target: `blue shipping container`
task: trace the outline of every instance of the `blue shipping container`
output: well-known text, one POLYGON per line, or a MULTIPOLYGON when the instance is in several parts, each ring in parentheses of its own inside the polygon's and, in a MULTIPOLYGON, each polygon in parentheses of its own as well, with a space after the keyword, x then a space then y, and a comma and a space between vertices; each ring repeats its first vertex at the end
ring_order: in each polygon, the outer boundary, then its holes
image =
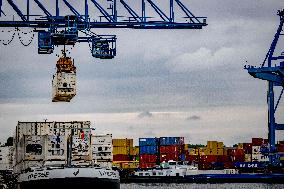
POLYGON ((139 146, 156 146, 158 141, 158 138, 139 138, 139 146))
POLYGON ((183 145, 184 143, 184 137, 161 137, 160 140, 160 145, 163 146, 178 145, 183 145))
POLYGON ((140 155, 147 154, 157 154, 158 152, 158 147, 156 146, 141 146, 140 145, 139 150, 140 155))

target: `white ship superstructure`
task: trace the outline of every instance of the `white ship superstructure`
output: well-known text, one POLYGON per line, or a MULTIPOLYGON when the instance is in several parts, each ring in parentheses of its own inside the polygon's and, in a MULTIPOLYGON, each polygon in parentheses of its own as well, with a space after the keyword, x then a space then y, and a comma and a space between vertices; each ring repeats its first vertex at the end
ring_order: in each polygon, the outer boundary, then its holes
POLYGON ((110 162, 112 159, 112 145, 107 141, 111 141, 111 135, 100 136, 106 141, 101 144, 98 143, 98 137, 92 135, 89 121, 75 121, 73 122, 18 122, 14 138, 14 172, 19 175, 18 184, 20 189, 44 187, 49 186, 55 188, 65 187, 70 184, 70 187, 77 186, 93 186, 90 184, 95 184, 99 186, 102 184, 108 188, 119 188, 119 175, 117 171, 112 171, 110 162), (97 163, 103 159, 107 163, 103 166, 97 163), (100 153, 105 153, 103 157, 100 153))

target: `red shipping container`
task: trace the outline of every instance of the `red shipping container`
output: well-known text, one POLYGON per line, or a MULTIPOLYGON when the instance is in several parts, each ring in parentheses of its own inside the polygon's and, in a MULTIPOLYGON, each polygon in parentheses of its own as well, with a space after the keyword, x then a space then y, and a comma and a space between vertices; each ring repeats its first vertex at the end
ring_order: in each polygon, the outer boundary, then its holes
POLYGON ((130 155, 119 154, 115 154, 117 155, 113 155, 113 161, 130 161, 131 160, 129 156, 130 155))
POLYGON ((245 160, 245 156, 243 155, 234 155, 236 156, 232 156, 230 157, 232 162, 244 162, 245 160))
POLYGON ((284 141, 278 141, 279 146, 280 145, 284 145, 284 141))
POLYGON ((140 155, 139 158, 140 158, 139 161, 145 163, 155 163, 157 160, 157 155, 147 154, 142 154, 144 155, 140 155))
POLYGON ((179 155, 176 153, 169 153, 165 154, 160 154, 160 160, 161 162, 165 161, 166 162, 170 160, 178 161, 179 155))
POLYGON ((263 144, 268 144, 268 139, 263 139, 263 144))
POLYGON ((204 156, 200 156, 200 162, 210 163, 215 162, 217 162, 217 155, 202 155, 204 156))
POLYGON ((280 152, 284 152, 284 145, 280 145, 277 147, 277 151, 280 152))
POLYGON ((212 164, 207 162, 203 163, 198 163, 198 169, 203 170, 213 169, 212 168, 212 164))
POLYGON ((263 138, 252 138, 252 145, 255 146, 261 146, 263 143, 263 138))
POLYGON ((217 158, 217 162, 221 162, 225 163, 226 162, 230 162, 231 161, 229 157, 230 156, 224 155, 219 155, 217 158))
POLYGON ((183 152, 183 146, 181 145, 173 145, 169 146, 160 146, 160 152, 161 154, 170 153, 176 153, 176 152, 180 154, 184 153, 183 152))
POLYGON ((245 154, 251 154, 252 152, 252 143, 243 143, 243 147, 245 154))
POLYGON ((199 160, 199 156, 197 155, 186 155, 186 161, 192 162, 193 161, 198 162, 199 160))
POLYGON ((140 161, 139 166, 141 168, 152 168, 156 166, 156 163, 141 163, 140 161))

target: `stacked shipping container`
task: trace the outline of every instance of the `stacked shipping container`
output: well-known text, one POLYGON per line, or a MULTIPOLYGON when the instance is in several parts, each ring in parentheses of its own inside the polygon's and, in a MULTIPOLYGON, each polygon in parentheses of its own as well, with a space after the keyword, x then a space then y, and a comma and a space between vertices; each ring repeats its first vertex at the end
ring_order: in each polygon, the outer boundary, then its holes
POLYGON ((57 166, 66 165, 67 161, 67 156, 68 140, 72 147, 71 153, 72 157, 72 163, 78 165, 90 165, 92 160, 91 156, 90 143, 90 121, 76 121, 74 122, 18 122, 14 138, 14 171, 18 173, 23 170, 34 167, 49 166, 57 166))
POLYGON ((105 135, 93 135, 92 138, 92 155, 94 164, 101 166, 99 167, 104 167, 111 168, 112 166, 113 157, 112 150, 113 152, 112 141, 112 134, 107 134, 105 135))
POLYGON ((252 138, 252 162, 265 162, 269 161, 269 157, 267 155, 263 155, 261 152, 262 147, 264 150, 267 147, 268 141, 267 139, 257 138, 252 138))
POLYGON ((185 156, 184 145, 185 147, 184 141, 184 137, 161 137, 159 140, 160 158, 160 162, 166 162, 170 160, 179 161, 183 161, 185 160, 185 156))
POLYGON ((158 159, 158 152, 159 154, 158 147, 158 142, 159 142, 158 138, 139 138, 139 167, 142 168, 149 168, 154 167, 159 160, 158 159))
POLYGON ((13 162, 13 155, 12 157, 13 151, 13 147, 11 146, 0 146, 0 173, 1 171, 12 170, 13 162))
POLYGON ((131 161, 133 160, 131 154, 130 156, 130 152, 133 147, 133 139, 129 139, 125 138, 127 139, 114 139, 112 140, 113 148, 113 161, 131 161))

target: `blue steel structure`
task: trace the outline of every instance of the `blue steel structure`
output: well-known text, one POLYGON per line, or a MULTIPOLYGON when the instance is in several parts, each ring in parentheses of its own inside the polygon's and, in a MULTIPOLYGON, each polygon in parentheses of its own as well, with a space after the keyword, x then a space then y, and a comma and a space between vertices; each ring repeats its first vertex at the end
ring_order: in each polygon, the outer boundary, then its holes
POLYGON ((84 13, 81 13, 72 6, 69 0, 58 0, 52 1, 56 9, 54 15, 46 7, 44 3, 52 4, 47 0, 25 0, 26 4, 25 13, 18 7, 14 0, 0 0, 0 17, 7 16, 2 9, 4 3, 8 6, 12 7, 21 20, 0 21, 0 27, 11 27, 20 28, 25 27, 30 28, 34 28, 34 31, 38 32, 38 54, 53 54, 54 46, 61 45, 74 45, 78 42, 89 42, 91 48, 92 56, 96 58, 109 59, 116 57, 116 35, 98 35, 90 30, 97 28, 121 28, 144 29, 201 29, 208 24, 206 22, 206 17, 197 17, 179 0, 162 0, 169 8, 167 15, 157 4, 157 0, 135 0, 135 5, 139 5, 140 14, 136 11, 137 7, 132 7, 124 0, 80 0, 84 8, 84 13), (146 15, 148 9, 145 8, 151 8, 159 16, 159 20, 153 22, 152 17, 146 15), (44 15, 36 15, 31 13, 31 3, 37 6, 44 15), (62 8, 62 4, 69 9, 72 15, 60 15, 60 8, 62 8), (100 12, 99 21, 94 20, 88 13, 92 11, 100 12), (129 16, 118 16, 118 6, 125 11, 129 16), (175 10, 184 15, 184 17, 180 18, 175 17, 175 10), (92 4, 94 9, 89 9, 92 4))
POLYGON ((277 44, 280 37, 284 35, 283 31, 284 17, 284 10, 278 11, 280 19, 280 23, 271 45, 261 66, 262 67, 245 66, 249 74, 256 78, 268 81, 267 104, 268 102, 268 134, 269 146, 266 148, 262 148, 262 152, 269 155, 269 162, 270 166, 277 166, 279 163, 279 157, 276 153, 275 140, 276 140, 275 135, 276 130, 284 130, 284 124, 280 124, 276 122, 275 115, 277 109, 283 93, 284 89, 284 51, 279 55, 276 51, 277 44), (277 101, 275 102, 274 87, 281 87, 282 89, 277 101))

